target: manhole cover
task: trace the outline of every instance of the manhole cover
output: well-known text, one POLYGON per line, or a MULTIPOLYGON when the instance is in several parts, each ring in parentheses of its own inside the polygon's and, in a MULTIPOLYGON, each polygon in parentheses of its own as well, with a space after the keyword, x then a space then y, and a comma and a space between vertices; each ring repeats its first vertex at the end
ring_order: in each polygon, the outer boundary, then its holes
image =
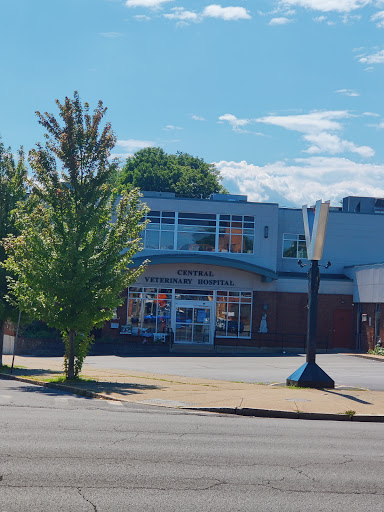
POLYGON ((301 399, 297 398, 299 399, 294 398, 290 398, 288 399, 284 399, 287 401, 302 402, 309 402, 312 400, 305 399, 301 399))

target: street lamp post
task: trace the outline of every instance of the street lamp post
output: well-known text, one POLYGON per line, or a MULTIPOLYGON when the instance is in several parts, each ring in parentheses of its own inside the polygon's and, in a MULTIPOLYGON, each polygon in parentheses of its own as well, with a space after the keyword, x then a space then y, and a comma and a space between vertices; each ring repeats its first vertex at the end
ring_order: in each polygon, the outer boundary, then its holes
MULTIPOLYGON (((318 292, 320 281, 319 261, 322 255, 329 209, 329 203, 323 203, 317 200, 315 211, 311 210, 309 216, 307 206, 303 205, 303 215, 308 259, 310 260, 308 276, 308 314, 306 348, 306 363, 303 365, 287 378, 287 385, 300 387, 323 388, 334 388, 334 382, 316 363, 316 342, 317 324, 318 292)), ((298 265, 304 267, 300 259, 298 265)), ((329 261, 325 267, 329 267, 331 263, 329 261)))

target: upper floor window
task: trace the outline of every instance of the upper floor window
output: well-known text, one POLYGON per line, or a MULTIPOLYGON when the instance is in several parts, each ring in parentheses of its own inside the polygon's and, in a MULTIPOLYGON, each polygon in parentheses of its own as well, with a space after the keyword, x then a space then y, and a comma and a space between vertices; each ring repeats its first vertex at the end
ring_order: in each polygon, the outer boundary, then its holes
POLYGON ((179 212, 178 217, 177 242, 177 249, 180 250, 214 252, 216 245, 216 214, 206 214, 184 213, 179 212))
POLYGON ((220 215, 219 240, 219 252, 244 253, 253 253, 254 241, 254 217, 249 216, 231 215, 220 215))
POLYGON ((233 215, 223 215, 203 213, 195 213, 152 211, 146 216, 150 220, 143 235, 144 247, 148 249, 162 249, 186 251, 243 253, 253 254, 254 248, 254 236, 255 224, 253 216, 233 215))
POLYGON ((307 257, 307 251, 306 246, 305 235, 287 233, 283 235, 283 257, 287 258, 306 259, 307 257))
POLYGON ((150 220, 143 235, 144 248, 152 249, 174 249, 174 239, 175 217, 175 212, 170 212, 152 211, 146 216, 150 220))

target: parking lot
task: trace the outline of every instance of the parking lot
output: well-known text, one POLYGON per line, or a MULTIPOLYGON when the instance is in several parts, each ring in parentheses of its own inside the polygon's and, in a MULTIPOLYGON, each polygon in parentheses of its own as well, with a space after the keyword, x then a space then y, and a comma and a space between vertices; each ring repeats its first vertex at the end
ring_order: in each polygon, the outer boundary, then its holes
MULTIPOLYGON (((185 356, 177 355, 136 357, 132 356, 123 357, 119 356, 92 356, 87 358, 85 364, 95 368, 101 368, 120 369, 158 374, 164 374, 209 379, 268 384, 278 382, 284 382, 288 376, 305 362, 305 355, 280 355, 257 355, 239 356, 227 355, 201 356, 193 355, 185 356)), ((337 385, 361 387, 373 390, 384 390, 384 362, 354 356, 347 354, 319 354, 316 361, 333 379, 337 385)))

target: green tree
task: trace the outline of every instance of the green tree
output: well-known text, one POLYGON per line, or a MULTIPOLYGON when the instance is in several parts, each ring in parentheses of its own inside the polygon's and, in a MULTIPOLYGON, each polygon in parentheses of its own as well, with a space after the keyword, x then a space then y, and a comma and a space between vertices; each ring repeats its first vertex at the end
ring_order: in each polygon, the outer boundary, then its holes
POLYGON ((206 163, 202 158, 194 157, 186 153, 167 154, 160 148, 147 148, 137 151, 133 156, 128 158, 118 177, 119 190, 129 190, 135 187, 148 191, 174 192, 178 196, 196 198, 207 198, 213 193, 227 193, 221 182, 221 177, 219 172, 213 164, 206 163))
POLYGON ((145 266, 129 270, 132 256, 141 248, 140 233, 144 226, 140 221, 147 210, 140 200, 137 189, 122 194, 118 201, 110 179, 117 165, 108 159, 116 140, 109 123, 102 127, 101 123, 106 111, 101 101, 91 116, 87 102, 83 106, 76 91, 73 99, 66 98, 63 104, 56 100, 60 116, 57 120, 52 114, 37 112, 39 123, 47 130, 45 146, 40 144, 30 152, 29 161, 34 174, 34 181, 30 197, 16 215, 16 223, 21 235, 9 237, 4 241, 7 253, 6 268, 16 276, 9 283, 11 295, 31 317, 36 318, 61 331, 66 348, 64 362, 66 377, 72 379, 78 376, 91 341, 91 331, 113 317, 114 309, 122 302, 121 291, 140 276, 145 266))
POLYGON ((22 150, 19 151, 17 164, 9 147, 7 150, 0 139, 0 366, 2 365, 3 340, 4 332, 4 323, 10 319, 14 320, 17 315, 16 308, 9 303, 5 298, 8 292, 7 275, 6 269, 1 265, 5 260, 5 251, 1 242, 6 236, 17 233, 14 221, 14 217, 13 213, 17 206, 18 201, 22 200, 25 196, 26 192, 26 182, 27 172, 24 160, 24 154, 22 150))

